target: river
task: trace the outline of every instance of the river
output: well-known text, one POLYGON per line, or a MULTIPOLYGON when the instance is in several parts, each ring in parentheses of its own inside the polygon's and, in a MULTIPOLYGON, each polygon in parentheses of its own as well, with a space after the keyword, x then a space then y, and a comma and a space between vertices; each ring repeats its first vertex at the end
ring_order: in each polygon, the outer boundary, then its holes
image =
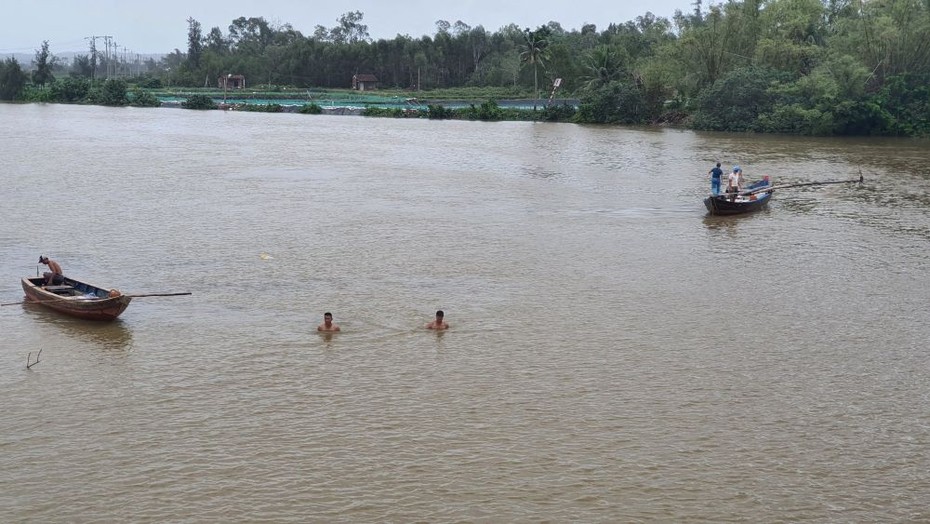
POLYGON ((812 138, 701 133, 683 130, 518 122, 495 123, 82 106, 0 104, 0 247, 0 301, 22 301, 19 278, 35 274, 41 253, 61 262, 66 274, 127 293, 190 292, 190 296, 136 298, 118 321, 101 324, 70 319, 31 304, 0 307, 0 522, 171 521, 367 522, 930 521, 930 366, 927 275, 930 268, 930 142, 917 140, 812 138), (708 217, 701 201, 710 186, 707 172, 717 160, 741 166, 749 180, 768 173, 776 184, 865 178, 865 184, 780 189, 766 210, 743 217, 708 217), (315 330, 328 310, 343 332, 323 337, 315 330), (423 329, 440 308, 452 329, 438 333, 423 329))

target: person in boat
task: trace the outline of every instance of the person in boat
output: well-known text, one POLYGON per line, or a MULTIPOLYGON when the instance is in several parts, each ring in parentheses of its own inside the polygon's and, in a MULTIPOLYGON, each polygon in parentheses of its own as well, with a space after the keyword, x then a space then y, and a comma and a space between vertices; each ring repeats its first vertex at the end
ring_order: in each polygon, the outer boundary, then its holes
POLYGON ((726 193, 730 195, 730 201, 735 200, 737 195, 741 189, 743 180, 741 167, 737 166, 734 166, 733 171, 728 176, 728 183, 726 193))
POLYGON ((720 193, 721 183, 721 179, 723 175, 723 171, 721 168, 721 163, 717 162, 715 167, 710 170, 712 194, 716 195, 720 193))
POLYGON ((339 326, 333 323, 333 315, 329 312, 324 312, 324 320, 323 324, 319 325, 317 329, 320 332, 337 332, 341 331, 339 326))
POLYGON ((449 324, 444 321, 444 313, 442 310, 438 310, 435 315, 435 319, 426 325, 426 329, 437 330, 444 330, 450 328, 449 324))
POLYGON ((46 255, 41 255, 38 262, 47 265, 50 271, 42 273, 47 285, 53 285, 62 284, 64 280, 62 268, 56 261, 49 259, 46 255))

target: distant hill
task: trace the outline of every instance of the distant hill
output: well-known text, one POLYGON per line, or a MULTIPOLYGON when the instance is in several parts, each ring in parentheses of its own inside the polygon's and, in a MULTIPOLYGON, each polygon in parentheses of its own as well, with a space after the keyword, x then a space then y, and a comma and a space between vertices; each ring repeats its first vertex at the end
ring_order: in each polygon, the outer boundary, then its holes
POLYGON ((30 65, 34 57, 34 54, 14 53, 9 55, 5 54, 0 57, 4 60, 11 57, 18 61, 21 66, 25 67, 30 65))

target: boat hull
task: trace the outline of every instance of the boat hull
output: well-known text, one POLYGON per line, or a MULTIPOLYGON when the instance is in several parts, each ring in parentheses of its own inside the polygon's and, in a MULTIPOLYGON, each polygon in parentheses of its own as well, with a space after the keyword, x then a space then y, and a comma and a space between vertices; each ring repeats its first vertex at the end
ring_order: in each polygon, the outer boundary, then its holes
POLYGON ((65 278, 61 285, 53 286, 43 286, 43 278, 35 278, 23 277, 22 284, 26 301, 31 302, 67 315, 88 320, 107 321, 116 319, 128 306, 132 299, 124 295, 120 295, 111 297, 108 290, 69 278, 65 278))
POLYGON ((703 201, 710 215, 730 215, 748 213, 756 211, 766 206, 771 197, 771 193, 765 193, 755 200, 749 201, 730 201, 728 197, 724 195, 710 196, 703 201))
POLYGON ((721 194, 712 195, 704 199, 704 203, 710 215, 731 215, 748 213, 756 211, 766 206, 772 195, 772 191, 759 191, 766 187, 770 187, 771 183, 767 176, 761 181, 757 182, 747 187, 746 191, 758 191, 758 192, 750 194, 743 193, 739 195, 734 199, 731 199, 731 195, 721 194))

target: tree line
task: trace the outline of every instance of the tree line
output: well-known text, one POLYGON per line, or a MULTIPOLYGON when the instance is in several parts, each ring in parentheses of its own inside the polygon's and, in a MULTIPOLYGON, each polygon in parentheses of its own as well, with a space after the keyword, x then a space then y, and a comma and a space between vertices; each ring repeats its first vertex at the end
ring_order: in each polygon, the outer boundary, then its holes
MULTIPOLYGON (((310 88, 347 88, 353 74, 374 74, 384 87, 411 90, 506 87, 528 92, 543 105, 557 78, 561 96, 572 96, 581 101, 571 118, 579 122, 629 124, 670 123, 708 130, 770 132, 809 135, 859 135, 930 136, 930 20, 930 0, 742 0, 706 6, 696 0, 688 12, 677 11, 670 20, 647 13, 625 23, 612 23, 600 31, 592 24, 568 31, 555 21, 534 29, 508 25, 494 32, 460 22, 437 21, 435 34, 416 38, 401 34, 392 39, 371 39, 361 11, 345 13, 332 28, 317 26, 312 35, 304 35, 289 24, 275 25, 260 17, 234 19, 225 32, 216 26, 206 33, 198 21, 188 17, 188 47, 144 64, 144 75, 127 81, 142 86, 216 87, 218 77, 241 73, 253 84, 310 88)), ((37 53, 30 79, 11 58, 0 64, 0 99, 33 98, 63 80, 54 78, 56 65, 45 43, 37 53)), ((91 87, 99 83, 99 57, 75 56, 67 78, 91 79, 91 87)))

